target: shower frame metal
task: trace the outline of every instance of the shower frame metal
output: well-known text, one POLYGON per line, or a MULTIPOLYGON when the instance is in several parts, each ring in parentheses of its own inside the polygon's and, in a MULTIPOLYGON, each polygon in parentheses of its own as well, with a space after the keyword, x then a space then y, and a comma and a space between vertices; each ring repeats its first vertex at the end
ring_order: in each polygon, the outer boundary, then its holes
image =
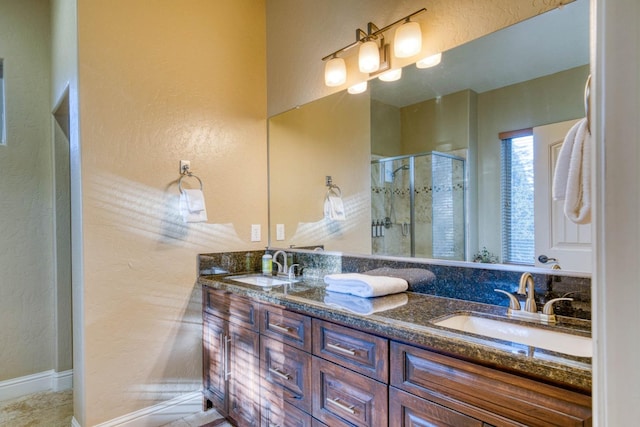
MULTIPOLYGON (((409 187, 410 196, 409 199, 410 206, 409 218, 410 222, 409 226, 410 232, 410 257, 415 257, 415 158, 434 154, 438 156, 461 161, 463 169, 463 179, 466 183, 466 159, 453 155, 436 151, 429 151, 413 154, 387 157, 371 160, 371 164, 380 164, 400 160, 409 159, 409 174, 410 172, 409 187)), ((463 205, 464 224, 466 224, 466 194, 462 201, 463 205)), ((391 228, 390 222, 385 221, 385 228, 391 228)), ((463 237, 466 246, 466 228, 463 232, 463 237)))

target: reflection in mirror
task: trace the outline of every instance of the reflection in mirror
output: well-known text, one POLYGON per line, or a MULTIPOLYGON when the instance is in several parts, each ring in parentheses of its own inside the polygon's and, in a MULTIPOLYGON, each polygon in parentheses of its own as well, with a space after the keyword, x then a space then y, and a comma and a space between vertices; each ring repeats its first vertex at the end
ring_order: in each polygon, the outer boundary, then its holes
POLYGON ((503 252, 501 210, 501 133, 524 129, 536 129, 545 125, 581 118, 584 114, 583 99, 584 85, 589 72, 589 1, 577 0, 559 9, 551 11, 443 53, 441 63, 431 69, 417 69, 413 64, 404 68, 402 79, 392 82, 371 81, 367 92, 357 95, 340 92, 269 119, 270 245, 276 247, 324 245, 325 249, 351 253, 461 260, 471 261, 483 249, 501 260, 503 252), (333 221, 324 218, 325 178, 328 174, 341 189, 346 213, 346 221, 333 221), (276 224, 282 224, 286 232, 276 236, 276 224))

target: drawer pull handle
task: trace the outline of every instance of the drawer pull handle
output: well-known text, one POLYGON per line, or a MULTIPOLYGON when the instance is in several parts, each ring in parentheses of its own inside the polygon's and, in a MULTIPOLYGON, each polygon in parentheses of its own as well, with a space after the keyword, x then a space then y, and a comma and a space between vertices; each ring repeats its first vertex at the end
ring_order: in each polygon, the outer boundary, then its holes
POLYGON ((291 379, 291 377, 289 374, 282 372, 276 368, 271 368, 271 367, 267 370, 269 370, 269 372, 277 376, 282 379, 287 380, 287 381, 291 379))
POLYGON ((341 353, 346 354, 353 356, 355 356, 357 352, 353 349, 347 349, 337 344, 328 343, 327 342, 326 347, 332 349, 341 353))
POLYGON ((339 399, 335 398, 337 399, 326 398, 327 402, 331 403, 339 408, 352 414, 355 414, 356 412, 354 409, 354 405, 352 405, 348 406, 342 403, 340 403, 339 399))
POLYGON ((292 328, 279 324, 277 324, 269 323, 269 327, 270 329, 274 329, 281 332, 286 333, 290 333, 292 332, 292 328))

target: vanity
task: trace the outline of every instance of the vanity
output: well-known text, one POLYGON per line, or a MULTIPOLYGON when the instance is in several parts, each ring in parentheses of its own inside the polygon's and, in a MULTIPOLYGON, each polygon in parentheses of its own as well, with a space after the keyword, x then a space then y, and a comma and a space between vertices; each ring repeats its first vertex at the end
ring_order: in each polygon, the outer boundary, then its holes
MULTIPOLYGON (((469 315, 501 322, 505 321, 506 307, 414 292, 388 297, 369 307, 356 307, 328 299, 321 278, 313 277, 273 286, 259 286, 234 280, 234 273, 208 274, 201 257, 201 273, 198 280, 203 296, 203 330, 204 394, 205 406, 215 408, 237 426, 386 426, 433 425, 468 426, 591 426, 591 357, 587 354, 570 354, 467 332, 437 323, 452 317, 469 315)), ((562 330, 576 337, 589 337, 589 321, 560 317, 558 324, 550 327, 536 325, 535 329, 562 330)))

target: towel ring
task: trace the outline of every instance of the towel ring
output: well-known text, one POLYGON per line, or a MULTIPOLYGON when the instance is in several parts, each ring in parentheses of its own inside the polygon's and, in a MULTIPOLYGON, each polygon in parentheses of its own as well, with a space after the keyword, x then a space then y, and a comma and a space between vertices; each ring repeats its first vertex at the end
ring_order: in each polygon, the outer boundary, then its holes
POLYGON ((184 174, 179 178, 178 185, 180 193, 184 192, 183 191, 182 186, 182 180, 186 177, 190 177, 194 178, 199 182, 200 186, 200 190, 203 190, 203 183, 201 179, 197 176, 190 172, 184 174))
POLYGON ((585 113, 587 124, 587 130, 591 135, 591 129, 590 124, 591 126, 590 111, 590 94, 591 74, 589 74, 586 81, 584 93, 584 103, 585 113))

